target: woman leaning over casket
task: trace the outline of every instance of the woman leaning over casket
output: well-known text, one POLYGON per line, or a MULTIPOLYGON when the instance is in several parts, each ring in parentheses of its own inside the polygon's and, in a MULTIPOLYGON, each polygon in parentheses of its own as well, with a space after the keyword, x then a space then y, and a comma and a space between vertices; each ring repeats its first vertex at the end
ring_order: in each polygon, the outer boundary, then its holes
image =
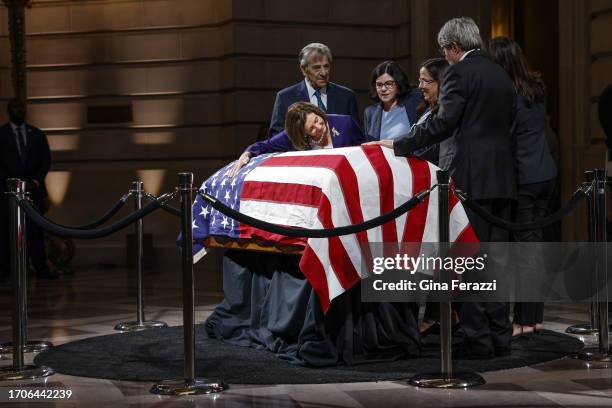
POLYGON ((261 154, 292 151, 343 147, 359 145, 364 142, 365 138, 358 125, 350 115, 326 115, 321 109, 307 102, 296 102, 289 107, 285 119, 285 130, 273 136, 267 140, 254 143, 243 152, 230 173, 231 178, 245 165, 249 162, 251 158, 261 154))

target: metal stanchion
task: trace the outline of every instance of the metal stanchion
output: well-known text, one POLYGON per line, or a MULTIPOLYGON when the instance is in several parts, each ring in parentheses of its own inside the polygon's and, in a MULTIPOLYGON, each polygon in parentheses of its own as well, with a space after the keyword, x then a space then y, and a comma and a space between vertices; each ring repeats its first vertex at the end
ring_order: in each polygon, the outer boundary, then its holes
POLYGON ((195 318, 194 303, 193 262, 192 206, 193 198, 193 173, 179 173, 179 191, 181 198, 182 267, 183 275, 183 310, 184 344, 184 379, 163 381, 156 384, 151 388, 151 393, 165 395, 185 395, 217 393, 226 390, 229 386, 221 382, 195 378, 195 331, 194 322, 195 318))
MULTIPOLYGON (((441 372, 432 374, 418 374, 409 379, 408 383, 417 387, 434 388, 466 388, 485 384, 485 380, 478 374, 469 372, 453 372, 452 362, 451 315, 451 293, 449 289, 446 294, 447 298, 440 303, 440 337, 441 359, 441 372)), ((440 257, 444 258, 448 250, 449 240, 449 188, 449 175, 447 171, 437 170, 438 192, 438 209, 439 225, 440 257)), ((449 271, 442 270, 440 274, 440 280, 450 285, 451 276, 449 271)))
MULTIPOLYGON (((144 261, 143 238, 143 219, 141 218, 135 224, 135 233, 137 240, 137 257, 136 261, 137 273, 137 320, 133 321, 123 322, 116 325, 114 329, 120 331, 138 331, 153 328, 160 328, 167 327, 167 323, 160 321, 146 321, 144 314, 144 301, 143 278, 144 261)), ((130 193, 134 196, 135 211, 142 209, 142 200, 144 192, 142 181, 134 181, 130 193)))
POLYGON ((53 374, 53 370, 47 366, 26 365, 24 361, 24 354, 26 343, 27 333, 26 314, 27 316, 26 301, 27 286, 26 281, 27 264, 26 243, 26 223, 25 214, 18 205, 17 198, 21 199, 25 198, 25 182, 18 179, 9 179, 7 183, 9 194, 9 206, 11 254, 11 265, 14 293, 14 308, 12 320, 13 338, 12 346, 13 366, 0 369, 0 380, 5 381, 11 380, 30 379, 48 376, 53 374))
MULTIPOLYGON (((589 322, 570 326, 566 329, 566 333, 582 336, 589 336, 597 333, 597 324, 598 320, 597 311, 597 306, 595 302, 591 301, 589 308, 589 322)), ((594 210, 595 203, 593 191, 592 189, 590 195, 589 193, 587 208, 587 219, 588 241, 591 242, 595 242, 596 231, 598 226, 596 224, 594 210)), ((593 183, 595 179, 595 172, 591 170, 584 172, 586 183, 593 183)), ((595 287, 592 276, 589 283, 590 285, 591 293, 594 293, 595 287)), ((595 267, 594 261, 592 265, 593 271, 595 267)))
MULTIPOLYGON (((27 277, 28 263, 26 246, 24 246, 24 262, 26 272, 23 276, 22 285, 27 289, 23 294, 24 298, 23 302, 24 306, 24 311, 23 316, 24 322, 23 326, 24 332, 24 340, 23 353, 37 353, 50 348, 54 346, 51 342, 39 340, 28 340, 28 334, 27 330, 28 326, 27 293, 28 281, 27 277)), ((13 354, 13 342, 8 342, 0 344, 0 354, 13 354)), ((24 218, 24 224, 25 222, 25 214, 20 208, 20 213, 22 213, 24 218)), ((27 197, 24 189, 23 199, 27 197)), ((27 245, 26 241, 23 245, 27 245)), ((9 192, 10 190, 10 184, 9 186, 9 192)))
POLYGON ((595 247, 595 264, 593 284, 594 284, 594 297, 592 305, 596 308, 598 343, 596 347, 584 348, 573 357, 588 361, 602 363, 608 363, 612 362, 612 356, 609 351, 609 335, 607 273, 606 212, 606 177, 604 171, 599 169, 595 171, 595 187, 592 191, 593 203, 594 236, 595 240, 593 244, 595 247))

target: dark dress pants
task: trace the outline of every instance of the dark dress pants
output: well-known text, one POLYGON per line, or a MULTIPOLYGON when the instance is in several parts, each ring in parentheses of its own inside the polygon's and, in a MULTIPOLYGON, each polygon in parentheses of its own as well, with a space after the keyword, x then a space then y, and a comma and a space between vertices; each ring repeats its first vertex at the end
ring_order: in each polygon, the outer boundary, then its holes
MULTIPOLYGON (((555 178, 544 182, 518 185, 517 194, 517 201, 513 211, 513 220, 518 223, 523 223, 534 222, 546 217, 548 213, 549 203, 555 187, 555 178)), ((535 325, 543 322, 543 312, 544 306, 543 302, 516 302, 514 308, 514 323, 521 325, 535 325)), ((517 231, 512 234, 513 240, 517 242, 542 242, 544 237, 542 229, 526 231, 517 231)))
MULTIPOLYGON (((512 327, 509 317, 509 306, 507 302, 467 302, 462 303, 459 314, 462 328, 464 332, 464 337, 468 350, 476 354, 504 353, 509 351, 512 333, 512 327)), ((509 232, 485 221, 473 212, 466 208, 469 221, 478 238, 482 242, 508 242, 510 237, 509 232)), ((493 199, 489 200, 476 200, 476 203, 486 211, 499 218, 510 220, 512 207, 510 199, 493 199)))

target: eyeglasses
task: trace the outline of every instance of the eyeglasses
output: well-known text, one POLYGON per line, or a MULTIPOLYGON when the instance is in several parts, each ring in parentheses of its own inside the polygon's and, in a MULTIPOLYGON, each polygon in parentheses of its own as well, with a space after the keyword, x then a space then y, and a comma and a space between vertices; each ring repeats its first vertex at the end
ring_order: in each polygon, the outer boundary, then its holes
POLYGON ((376 82, 375 85, 376 89, 390 89, 394 87, 396 83, 396 81, 392 80, 381 83, 383 82, 376 82))
POLYGON ((436 81, 434 79, 430 79, 420 78, 418 80, 419 85, 422 84, 425 86, 426 86, 436 81))

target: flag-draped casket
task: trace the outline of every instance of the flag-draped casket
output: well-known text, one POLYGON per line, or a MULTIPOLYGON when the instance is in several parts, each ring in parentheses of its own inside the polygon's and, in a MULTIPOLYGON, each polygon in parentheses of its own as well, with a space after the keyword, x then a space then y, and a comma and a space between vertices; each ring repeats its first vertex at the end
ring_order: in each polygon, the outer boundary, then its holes
MULTIPOLYGON (((313 229, 330 228, 360 223, 390 211, 407 201, 419 192, 435 185, 437 167, 429 162, 413 157, 396 157, 391 149, 378 146, 359 146, 343 148, 292 152, 254 157, 234 178, 228 178, 233 162, 219 170, 201 185, 200 190, 213 196, 231 208, 261 220, 280 225, 313 229)), ((368 273, 361 268, 361 244, 377 242, 438 242, 438 198, 435 192, 409 212, 379 227, 351 235, 327 238, 292 238, 271 233, 238 222, 213 209, 200 195, 196 198, 193 209, 194 260, 199 260, 205 252, 205 240, 211 236, 303 247, 300 268, 317 293, 324 311, 328 309, 330 301, 350 288, 368 273)), ((461 204, 452 194, 450 204, 450 242, 475 242, 476 238, 461 204)))

